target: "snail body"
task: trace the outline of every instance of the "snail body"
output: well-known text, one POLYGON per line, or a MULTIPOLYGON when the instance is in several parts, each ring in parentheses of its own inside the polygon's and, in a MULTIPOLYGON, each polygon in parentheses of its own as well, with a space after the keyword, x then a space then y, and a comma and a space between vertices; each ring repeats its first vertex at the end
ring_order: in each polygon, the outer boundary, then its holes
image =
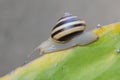
POLYGON ((98 38, 99 37, 95 34, 91 32, 84 32, 84 33, 79 36, 79 35, 75 37, 70 41, 66 43, 62 44, 57 43, 55 42, 50 38, 46 41, 41 44, 37 49, 39 49, 41 53, 46 53, 53 52, 66 49, 73 47, 77 45, 81 46, 86 45, 97 40, 98 38))
POLYGON ((62 18, 60 18, 56 24, 56 26, 52 29, 51 33, 51 37, 36 48, 38 51, 39 49, 41 53, 48 53, 57 51, 67 49, 77 45, 81 45, 80 46, 86 45, 97 40, 98 38, 98 36, 96 34, 91 31, 85 31, 86 25, 85 21, 81 20, 78 18, 76 17, 78 16, 73 16, 72 14, 66 13, 65 14, 62 18))

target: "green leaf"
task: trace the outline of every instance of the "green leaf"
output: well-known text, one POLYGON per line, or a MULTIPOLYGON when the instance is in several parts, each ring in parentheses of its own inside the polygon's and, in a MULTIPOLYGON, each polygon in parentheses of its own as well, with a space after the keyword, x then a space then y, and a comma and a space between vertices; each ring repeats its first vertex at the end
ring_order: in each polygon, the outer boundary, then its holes
POLYGON ((99 36, 99 39, 95 42, 92 43, 88 45, 82 46, 78 46, 62 51, 47 54, 35 60, 24 66, 18 68, 14 71, 0 78, 0 80, 119 80, 120 78, 120 50, 119 52, 120 46, 120 23, 116 23, 105 26, 104 26, 94 30, 92 31, 95 33, 99 36))

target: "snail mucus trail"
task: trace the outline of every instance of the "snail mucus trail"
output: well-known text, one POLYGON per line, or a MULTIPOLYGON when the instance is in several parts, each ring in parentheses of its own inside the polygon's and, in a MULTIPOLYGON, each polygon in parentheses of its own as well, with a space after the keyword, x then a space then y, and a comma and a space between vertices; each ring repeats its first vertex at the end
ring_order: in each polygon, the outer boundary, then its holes
POLYGON ((98 36, 94 33, 91 31, 87 31, 85 30, 86 26, 86 25, 85 21, 80 19, 76 16, 71 15, 73 14, 65 13, 64 16, 59 19, 55 26, 52 30, 51 33, 51 37, 36 48, 35 50, 40 50, 40 53, 48 53, 57 51, 62 50, 69 48, 70 48, 77 45, 81 46, 86 45, 97 40, 98 38, 98 36))

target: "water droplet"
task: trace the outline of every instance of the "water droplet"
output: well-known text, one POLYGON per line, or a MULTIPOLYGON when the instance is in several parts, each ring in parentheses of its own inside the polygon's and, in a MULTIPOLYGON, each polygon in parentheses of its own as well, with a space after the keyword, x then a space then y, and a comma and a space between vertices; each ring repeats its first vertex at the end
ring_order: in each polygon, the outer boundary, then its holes
POLYGON ((101 26, 101 24, 97 24, 97 28, 100 28, 101 26))
POLYGON ((118 53, 120 53, 120 48, 117 48, 116 51, 118 53))

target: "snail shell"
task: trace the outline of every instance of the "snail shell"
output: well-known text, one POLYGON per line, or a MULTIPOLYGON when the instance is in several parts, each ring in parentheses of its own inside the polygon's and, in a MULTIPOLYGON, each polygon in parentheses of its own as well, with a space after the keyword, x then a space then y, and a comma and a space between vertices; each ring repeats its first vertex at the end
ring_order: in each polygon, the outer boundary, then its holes
POLYGON ((70 40, 77 35, 78 35, 82 34, 85 29, 86 25, 85 21, 81 20, 78 18, 76 17, 78 16, 73 16, 72 14, 66 13, 65 14, 62 18, 59 19, 55 27, 52 29, 51 34, 51 38, 57 42, 62 43, 66 42, 70 40))
POLYGON ((91 31, 85 31, 86 25, 85 21, 81 20, 78 18, 76 17, 78 16, 73 16, 72 14, 66 13, 63 17, 59 19, 56 25, 52 30, 51 32, 51 36, 48 40, 44 42, 39 46, 36 49, 40 50, 41 53, 47 53, 57 51, 62 50, 78 45, 83 46, 81 45, 86 45, 97 40, 98 38, 98 36, 94 33, 91 31))

